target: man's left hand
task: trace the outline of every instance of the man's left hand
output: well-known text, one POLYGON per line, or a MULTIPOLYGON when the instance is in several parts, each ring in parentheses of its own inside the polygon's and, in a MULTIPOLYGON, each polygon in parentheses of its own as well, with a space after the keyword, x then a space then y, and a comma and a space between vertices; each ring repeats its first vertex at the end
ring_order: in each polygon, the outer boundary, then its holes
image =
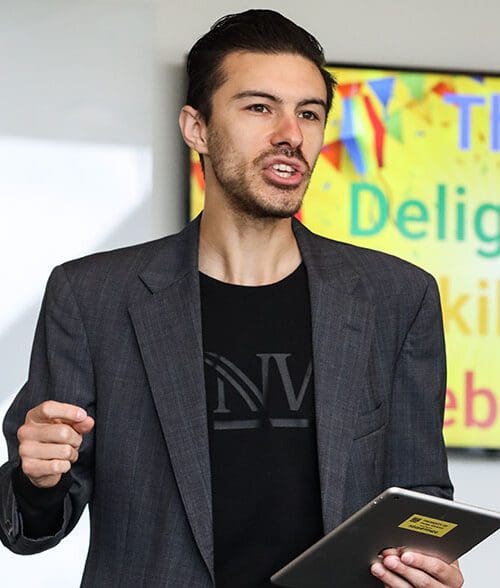
POLYGON ((381 561, 372 565, 371 570, 372 574, 384 583, 385 588, 462 588, 464 581, 457 562, 448 564, 438 558, 429 556, 412 551, 405 551, 401 549, 389 549, 383 551, 381 555, 381 561))

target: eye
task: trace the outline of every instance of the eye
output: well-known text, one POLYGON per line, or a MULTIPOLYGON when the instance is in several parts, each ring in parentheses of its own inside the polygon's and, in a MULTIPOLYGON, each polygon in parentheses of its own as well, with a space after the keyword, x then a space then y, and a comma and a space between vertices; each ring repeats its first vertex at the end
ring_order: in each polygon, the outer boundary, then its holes
POLYGON ((303 111, 299 113, 299 117, 303 118, 304 119, 313 121, 314 120, 320 120, 319 116, 313 111, 303 111))
POLYGON ((270 112, 270 110, 268 106, 264 104, 252 104, 247 107, 247 110, 249 110, 253 112, 260 113, 270 112))

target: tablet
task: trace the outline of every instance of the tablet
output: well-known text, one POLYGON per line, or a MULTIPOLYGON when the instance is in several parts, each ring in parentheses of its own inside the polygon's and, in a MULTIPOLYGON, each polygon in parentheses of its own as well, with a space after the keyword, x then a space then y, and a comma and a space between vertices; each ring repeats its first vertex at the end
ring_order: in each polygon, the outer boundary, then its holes
POLYGON ((500 513, 404 489, 393 487, 383 492, 328 534, 272 576, 271 581, 275 585, 290 588, 380 588, 381 584, 370 572, 370 567, 382 550, 391 547, 404 547, 437 557, 449 563, 455 560, 500 528, 500 513))

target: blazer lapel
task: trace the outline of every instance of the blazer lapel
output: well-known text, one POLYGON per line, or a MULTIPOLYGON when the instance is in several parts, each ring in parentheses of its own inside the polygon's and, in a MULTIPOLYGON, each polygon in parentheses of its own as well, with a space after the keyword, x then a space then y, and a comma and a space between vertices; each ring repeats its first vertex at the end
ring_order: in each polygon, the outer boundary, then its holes
POLYGON ((171 238, 170 247, 158 254, 141 274, 141 278, 153 294, 148 300, 134 303, 129 308, 136 333, 178 486, 195 540, 210 573, 214 578, 213 561, 212 509, 210 467, 207 416, 203 364, 201 318, 197 254, 199 220, 195 220, 181 233, 171 238))
MULTIPOLYGON (((199 217, 179 234, 170 238, 164 248, 154 257, 140 276, 153 295, 148 299, 134 302, 129 308, 182 500, 198 547, 213 580, 213 541, 210 463, 202 346, 201 314, 198 272, 198 245, 199 217)), ((311 301, 314 374, 318 451, 324 530, 328 531, 341 522, 345 480, 358 407, 356 392, 364 374, 373 328, 373 304, 356 293, 359 276, 338 250, 320 239, 294 220, 293 227, 308 273, 311 301)))
POLYGON ((341 251, 330 243, 325 243, 294 220, 293 227, 308 274, 311 301, 313 358, 318 452, 324 531, 328 532, 341 522, 345 489, 345 481, 358 409, 356 392, 364 377, 374 324, 374 305, 355 291, 360 277, 344 257, 341 251))

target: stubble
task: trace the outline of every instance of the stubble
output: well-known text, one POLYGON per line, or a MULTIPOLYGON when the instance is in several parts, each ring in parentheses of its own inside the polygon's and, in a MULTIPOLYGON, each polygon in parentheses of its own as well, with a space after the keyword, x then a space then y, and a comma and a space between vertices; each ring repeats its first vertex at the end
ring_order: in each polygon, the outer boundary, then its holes
POLYGON ((302 204, 303 198, 309 182, 312 171, 300 150, 293 150, 284 146, 275 148, 262 153, 249 164, 237 160, 233 151, 224 136, 216 130, 212 128, 208 142, 208 148, 213 172, 225 195, 230 206, 235 213, 255 219, 276 218, 290 218, 298 212, 302 204), (298 158, 306 165, 307 170, 305 174, 303 183, 298 187, 294 186, 278 185, 262 176, 261 171, 264 160, 270 157, 282 155, 298 158), (259 186, 263 181, 268 187, 264 186, 259 190, 259 186))

